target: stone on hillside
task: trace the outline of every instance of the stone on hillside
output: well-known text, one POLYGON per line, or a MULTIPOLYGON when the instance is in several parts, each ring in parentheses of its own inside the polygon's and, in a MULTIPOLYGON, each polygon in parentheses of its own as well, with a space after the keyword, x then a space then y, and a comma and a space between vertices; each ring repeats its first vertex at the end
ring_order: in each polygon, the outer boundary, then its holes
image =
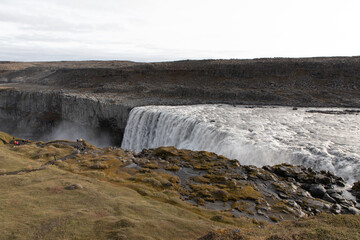
POLYGON ((344 199, 340 194, 336 193, 332 193, 331 195, 330 193, 330 197, 334 199, 339 203, 344 199))
POLYGON ((339 214, 341 213, 341 206, 338 204, 334 204, 331 208, 330 210, 332 213, 339 214))
POLYGON ((336 185, 341 187, 345 187, 346 185, 346 183, 344 179, 340 177, 339 177, 336 182, 336 185))
POLYGON ((342 190, 328 189, 327 188, 327 193, 330 195, 334 193, 342 194, 344 192, 342 190))
POLYGON ((323 201, 324 200, 331 203, 336 203, 336 200, 331 197, 330 197, 328 193, 325 193, 323 197, 323 201))
POLYGON ((309 191, 313 197, 320 198, 322 198, 326 192, 326 189, 320 184, 314 184, 313 186, 312 184, 309 190, 309 191))
POLYGON ((354 207, 355 205, 353 201, 345 199, 344 197, 341 201, 340 199, 340 205, 344 206, 345 207, 354 207))
POLYGON ((281 164, 283 165, 277 165, 273 167, 272 168, 273 172, 279 176, 284 177, 297 179, 298 175, 302 174, 303 173, 301 168, 297 166, 294 166, 286 164, 281 164))
POLYGON ((83 189, 83 186, 81 184, 77 183, 77 184, 70 185, 65 187, 66 190, 72 190, 83 189))
POLYGON ((352 190, 356 192, 360 192, 360 181, 356 181, 358 182, 355 182, 352 188, 352 190))
POLYGON ((257 214, 262 216, 266 218, 269 218, 264 212, 259 209, 257 210, 257 214))
POLYGON ((323 174, 317 174, 316 176, 315 174, 314 180, 316 183, 325 184, 333 184, 335 183, 335 179, 331 177, 327 176, 323 174))
POLYGON ((278 196, 282 199, 288 199, 289 197, 289 196, 285 194, 280 192, 279 194, 278 192, 278 196))
POLYGON ((356 181, 358 182, 355 182, 352 188, 352 192, 354 196, 356 196, 360 201, 360 181, 356 181))
POLYGON ((360 210, 354 207, 349 207, 348 209, 350 213, 356 215, 360 215, 360 210))

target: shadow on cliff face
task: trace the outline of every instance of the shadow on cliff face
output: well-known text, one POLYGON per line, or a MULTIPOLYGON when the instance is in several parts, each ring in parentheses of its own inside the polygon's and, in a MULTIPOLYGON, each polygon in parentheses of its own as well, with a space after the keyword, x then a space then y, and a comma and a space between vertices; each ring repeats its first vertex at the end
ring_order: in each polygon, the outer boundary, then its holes
POLYGON ((75 141, 78 139, 83 139, 96 146, 101 147, 109 146, 114 144, 111 137, 110 133, 108 131, 104 131, 98 128, 93 128, 86 126, 81 125, 71 122, 67 121, 63 121, 53 128, 50 133, 43 136, 39 139, 43 141, 59 140, 61 139, 75 141))

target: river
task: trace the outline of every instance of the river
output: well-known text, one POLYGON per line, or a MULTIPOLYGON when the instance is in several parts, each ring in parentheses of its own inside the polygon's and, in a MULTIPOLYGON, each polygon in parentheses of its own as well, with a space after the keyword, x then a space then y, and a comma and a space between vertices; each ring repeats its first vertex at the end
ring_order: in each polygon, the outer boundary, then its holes
POLYGON ((360 109, 328 108, 301 108, 279 107, 259 107, 223 105, 167 106, 147 106, 134 108, 130 114, 125 132, 122 148, 138 152, 145 148, 153 148, 161 146, 173 146, 184 149, 212 151, 232 159, 237 159, 242 164, 249 164, 259 166, 287 163, 306 166, 318 170, 328 170, 342 177, 350 183, 360 179, 360 109))

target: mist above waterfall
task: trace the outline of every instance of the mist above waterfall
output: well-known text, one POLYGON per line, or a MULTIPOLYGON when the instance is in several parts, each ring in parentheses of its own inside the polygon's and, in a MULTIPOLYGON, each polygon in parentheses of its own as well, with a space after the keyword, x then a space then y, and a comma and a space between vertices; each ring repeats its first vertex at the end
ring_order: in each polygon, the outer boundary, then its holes
POLYGON ((112 143, 111 139, 110 134, 103 130, 86 126, 80 125, 73 122, 63 121, 55 127, 51 132, 41 137, 41 140, 45 141, 65 139, 66 140, 76 141, 78 139, 83 139, 92 144, 96 146, 101 147, 110 146, 112 143))
MULTIPOLYGON (((360 128, 358 123, 360 119, 360 114, 326 114, 325 108, 320 111, 308 111, 316 108, 300 108, 296 110, 286 107, 272 107, 252 108, 240 106, 220 105, 198 105, 194 106, 148 106, 135 108, 131 111, 123 140, 122 147, 126 149, 131 149, 138 152, 145 148, 153 148, 161 146, 173 146, 186 149, 211 151, 233 159, 238 159, 241 164, 250 164, 259 166, 283 163, 300 164, 319 170, 329 170, 352 182, 360 177, 360 128)), ((337 108, 328 110, 342 113, 343 109, 337 108)))

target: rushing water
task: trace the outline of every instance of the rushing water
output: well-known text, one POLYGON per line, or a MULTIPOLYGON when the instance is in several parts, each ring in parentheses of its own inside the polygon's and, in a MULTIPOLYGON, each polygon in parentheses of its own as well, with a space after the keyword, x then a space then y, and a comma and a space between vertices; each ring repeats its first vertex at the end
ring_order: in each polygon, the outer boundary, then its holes
POLYGON ((241 106, 221 105, 197 105, 193 106, 148 106, 135 108, 131 111, 123 140, 122 147, 138 152, 145 148, 153 148, 161 146, 173 146, 186 149, 211 151, 233 159, 238 159, 241 164, 250 164, 258 166, 271 165, 285 162, 293 164, 301 164, 319 170, 329 170, 344 178, 351 183, 360 178, 360 115, 358 111, 350 113, 344 109, 336 108, 329 109, 301 108, 296 110, 286 107, 257 107, 253 108, 241 106), (333 111, 330 115, 329 110, 333 111))

